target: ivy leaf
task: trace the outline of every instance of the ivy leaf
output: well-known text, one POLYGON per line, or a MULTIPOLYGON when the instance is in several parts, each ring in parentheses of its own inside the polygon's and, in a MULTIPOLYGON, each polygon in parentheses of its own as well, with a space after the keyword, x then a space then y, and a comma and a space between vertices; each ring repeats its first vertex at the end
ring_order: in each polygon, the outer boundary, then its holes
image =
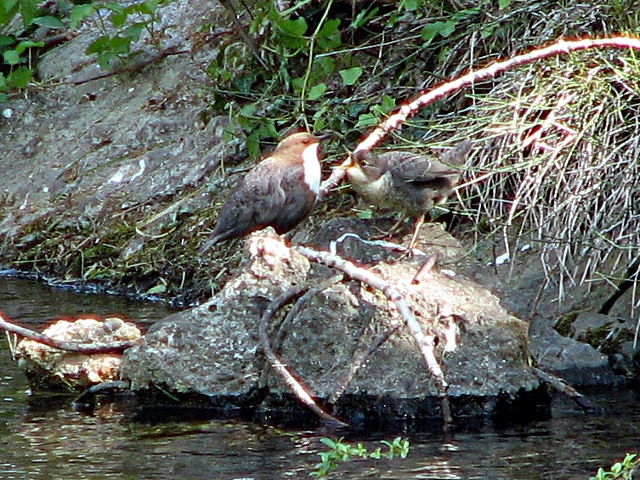
POLYGON ((357 129, 364 128, 368 128, 374 126, 378 123, 378 118, 376 115, 369 113, 364 113, 359 116, 356 126, 357 129))
POLYGON ((358 67, 354 67, 349 69, 341 70, 339 72, 342 78, 344 85, 349 86, 354 85, 358 79, 359 79, 363 72, 362 68, 358 67))
POLYGON ((277 24, 281 31, 286 34, 295 37, 301 37, 304 35, 308 28, 306 20, 302 17, 300 17, 295 20, 284 19, 280 19, 277 24))
POLYGON ((430 42, 438 35, 446 38, 454 32, 457 25, 455 21, 445 21, 447 22, 438 21, 427 25, 423 28, 421 32, 421 36, 425 41, 430 42))
POLYGON ((74 29, 85 19, 91 15, 95 12, 95 7, 91 4, 81 4, 73 7, 70 13, 70 28, 74 29))
POLYGON ((32 23, 36 25, 53 29, 61 29, 66 27, 58 18, 51 16, 41 16, 33 19, 32 23))
POLYGON ((318 33, 317 40, 319 47, 325 51, 329 51, 338 47, 343 43, 338 29, 340 22, 339 18, 327 21, 318 33))
POLYGON ((312 87, 309 91, 307 95, 308 100, 312 101, 317 100, 323 96, 327 89, 327 85, 323 83, 321 83, 312 87))

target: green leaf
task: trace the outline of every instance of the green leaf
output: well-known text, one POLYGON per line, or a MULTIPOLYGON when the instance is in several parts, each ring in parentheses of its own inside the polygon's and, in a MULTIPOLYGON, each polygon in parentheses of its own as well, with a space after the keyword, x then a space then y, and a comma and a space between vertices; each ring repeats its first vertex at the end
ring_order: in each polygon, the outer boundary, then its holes
POLYGON ((351 24, 351 28, 356 29, 360 28, 365 25, 373 18, 377 15, 380 8, 376 7, 370 10, 361 10, 351 24))
POLYGON ((356 124, 356 128, 368 128, 374 126, 378 123, 378 118, 375 114, 365 113, 359 116, 356 124))
POLYGON ((335 70, 335 60, 329 56, 324 56, 326 57, 315 58, 312 67, 311 73, 308 80, 312 83, 319 83, 325 80, 333 74, 335 70))
POLYGON ((318 33, 317 38, 317 43, 322 50, 327 51, 335 49, 341 45, 342 41, 338 27, 340 23, 340 19, 334 19, 326 22, 318 33))
POLYGON ((99 52, 97 58, 98 63, 102 69, 106 70, 111 67, 112 62, 119 60, 119 56, 109 51, 99 52))
POLYGON ((148 289, 146 293, 151 295, 156 294, 165 293, 167 290, 167 286, 164 284, 159 284, 155 286, 149 289, 148 289))
POLYGON ((120 54, 129 54, 130 50, 131 39, 126 37, 117 36, 112 38, 110 42, 111 50, 113 53, 120 54))
POLYGON ((20 11, 25 28, 30 26, 35 18, 37 17, 39 12, 38 5, 39 2, 34 0, 19 0, 18 2, 20 11))
MULTIPOLYGON (((8 95, 4 93, 0 93, 0 103, 4 103, 8 101, 8 95)), ((0 85, 1 87, 1 83, 0 85)))
POLYGON ((21 42, 17 45, 15 49, 18 54, 22 54, 26 49, 36 47, 43 47, 45 43, 41 41, 37 42, 26 40, 21 42))
POLYGON ((8 36, 0 35, 0 47, 4 46, 8 46, 12 45, 16 43, 16 40, 12 36, 8 36))
POLYGON ((159 2, 159 0, 146 0, 143 4, 150 15, 154 15, 156 12, 158 8, 159 2))
POLYGON ((3 53, 4 62, 7 64, 12 66, 18 64, 20 61, 20 56, 17 52, 16 50, 8 50, 3 53))
POLYGON ((11 72, 7 77, 6 84, 10 87, 18 88, 22 88, 26 87, 32 78, 33 72, 30 68, 21 66, 11 72))
POLYGON ((107 49, 109 42, 109 38, 105 36, 102 36, 98 38, 88 46, 85 52, 86 54, 99 53, 104 51, 107 49))
POLYGON ((380 106, 381 111, 386 114, 396 108, 396 99, 385 94, 382 99, 380 106))
POLYGON ((401 4, 403 8, 409 11, 416 11, 420 6, 422 2, 422 0, 403 0, 402 4, 401 4))
POLYGON ((18 0, 0 0, 0 13, 5 13, 7 18, 0 17, 0 25, 6 24, 12 19, 15 14, 13 10, 17 8, 18 0))
POLYGON ((141 32, 146 28, 146 22, 142 23, 135 23, 126 28, 123 32, 123 36, 133 41, 137 41, 140 37, 141 32))
POLYGON ((363 72, 362 68, 358 67, 353 67, 353 68, 342 70, 339 72, 345 85, 348 86, 354 85, 358 79, 359 79, 363 72))
POLYGON ((90 4, 82 4, 74 6, 70 13, 70 28, 74 29, 85 19, 94 13, 95 9, 94 5, 90 4))
POLYGON ((122 11, 116 12, 115 12, 111 15, 110 20, 114 27, 118 28, 123 26, 128 18, 129 14, 123 10, 122 11))
POLYGON ((36 25, 53 29, 62 29, 66 27, 58 18, 51 16, 42 16, 34 19, 32 23, 36 25))
POLYGON ((451 35, 455 30, 457 23, 453 21, 441 22, 443 21, 437 21, 427 25, 423 28, 421 32, 421 36, 425 41, 430 42, 438 35, 443 37, 447 37, 451 35))
POLYGON ((255 113, 257 110, 257 105, 254 103, 250 103, 246 105, 240 110, 240 114, 245 117, 252 117, 255 113))
POLYGON ((282 32, 288 35, 296 37, 301 37, 306 33, 308 26, 306 20, 302 17, 300 17, 295 20, 286 19, 282 18, 277 23, 277 25, 282 32))
POLYGON ((324 437, 320 439, 320 442, 324 444, 330 448, 333 449, 337 448, 336 447, 336 442, 328 438, 324 437))
POLYGON ((304 84, 304 79, 302 78, 295 78, 291 80, 291 84, 293 88, 293 90, 296 95, 300 95, 302 91, 304 84))
POLYGON ((307 95, 307 99, 313 101, 317 100, 323 96, 327 89, 327 85, 323 83, 321 83, 314 86, 309 90, 307 95))
POLYGON ((502 10, 511 6, 512 0, 499 0, 498 3, 498 7, 501 11, 502 10))

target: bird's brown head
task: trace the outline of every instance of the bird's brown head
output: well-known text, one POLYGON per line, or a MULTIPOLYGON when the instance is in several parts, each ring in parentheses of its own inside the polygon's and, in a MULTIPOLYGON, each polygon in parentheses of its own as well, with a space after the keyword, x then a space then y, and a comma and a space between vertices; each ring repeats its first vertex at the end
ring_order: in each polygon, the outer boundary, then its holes
MULTIPOLYGON (((281 141, 279 143, 271 156, 277 155, 283 157, 290 156, 298 159, 302 158, 303 153, 309 148, 319 144, 322 137, 318 137, 306 132, 300 132, 288 136, 281 141)), ((309 149, 317 153, 317 147, 309 149)))

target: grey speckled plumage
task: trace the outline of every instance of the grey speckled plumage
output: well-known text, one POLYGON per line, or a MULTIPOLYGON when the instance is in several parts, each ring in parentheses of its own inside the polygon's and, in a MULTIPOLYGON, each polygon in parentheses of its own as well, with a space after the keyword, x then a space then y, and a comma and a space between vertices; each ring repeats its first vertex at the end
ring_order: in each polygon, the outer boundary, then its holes
POLYGON ((236 189, 223 205, 211 236, 200 249, 200 253, 204 253, 212 246, 223 241, 241 237, 271 225, 279 235, 290 231, 308 216, 315 203, 320 183, 321 169, 318 157, 318 146, 320 139, 308 133, 297 133, 287 137, 281 141, 271 155, 264 159, 245 175, 236 189))
POLYGON ((392 151, 378 155, 369 153, 355 156, 351 165, 345 169, 354 190, 366 201, 377 206, 391 209, 409 215, 419 217, 411 246, 415 241, 419 227, 424 219, 424 215, 436 205, 445 202, 460 179, 461 168, 472 146, 472 141, 466 140, 442 155, 439 159, 415 153, 399 151, 392 151))
POLYGON ((392 151, 378 155, 370 154, 357 158, 353 165, 347 168, 347 174, 355 191, 365 200, 377 206, 389 208, 412 215, 424 213, 445 200, 450 195, 460 178, 460 166, 464 161, 472 146, 471 141, 465 140, 436 160, 435 158, 409 152, 392 151))

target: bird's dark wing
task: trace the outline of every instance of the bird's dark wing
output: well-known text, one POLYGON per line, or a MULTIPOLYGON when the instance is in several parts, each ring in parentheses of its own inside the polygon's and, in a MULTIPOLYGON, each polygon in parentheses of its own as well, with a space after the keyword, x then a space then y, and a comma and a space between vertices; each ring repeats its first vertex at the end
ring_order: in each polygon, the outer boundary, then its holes
POLYGON ((237 188, 227 200, 221 209, 209 243, 212 244, 225 240, 243 236, 271 224, 284 204, 284 193, 273 183, 273 161, 268 157, 246 174, 237 188))
POLYGON ((441 163, 435 159, 422 155, 406 152, 389 152, 382 155, 384 161, 390 165, 388 171, 395 184, 410 183, 423 187, 440 188, 447 186, 450 182, 449 177, 456 177, 460 172, 448 166, 441 163))
POLYGON ((308 216, 315 203, 316 195, 309 189, 304 180, 304 166, 298 162, 288 167, 287 175, 281 179, 280 189, 284 193, 283 204, 276 214, 273 226, 278 233, 283 233, 292 229, 308 216))

